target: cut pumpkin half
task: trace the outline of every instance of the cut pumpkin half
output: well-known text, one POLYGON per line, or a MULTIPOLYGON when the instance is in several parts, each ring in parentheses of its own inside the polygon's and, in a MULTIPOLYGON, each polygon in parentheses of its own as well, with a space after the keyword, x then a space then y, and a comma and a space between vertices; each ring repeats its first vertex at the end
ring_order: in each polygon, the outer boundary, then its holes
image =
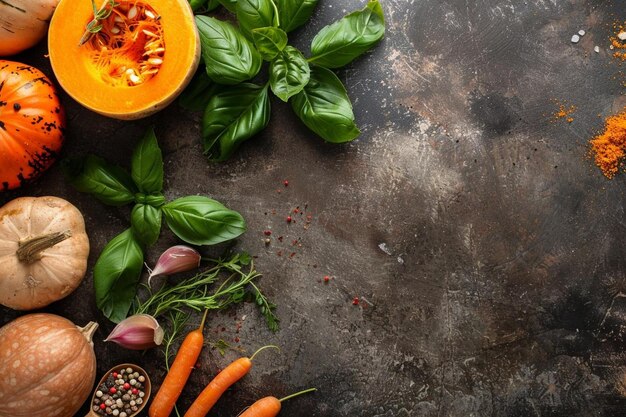
POLYGON ((109 17, 91 24, 92 31, 85 30, 95 16, 90 0, 61 0, 52 18, 48 36, 49 55, 52 67, 58 82, 69 95, 84 106, 95 112, 117 119, 137 119, 151 115, 171 103, 183 90, 194 75, 200 61, 200 42, 192 11, 187 0, 117 0, 112 8, 110 1, 105 1, 100 10, 109 17), (101 25, 98 31, 92 30, 101 25))

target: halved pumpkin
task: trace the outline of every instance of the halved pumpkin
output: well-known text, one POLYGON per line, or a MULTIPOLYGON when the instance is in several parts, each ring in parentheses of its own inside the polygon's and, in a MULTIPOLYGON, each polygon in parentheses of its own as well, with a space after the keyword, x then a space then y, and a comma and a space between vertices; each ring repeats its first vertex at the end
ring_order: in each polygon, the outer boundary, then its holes
POLYGON ((196 71, 200 57, 200 42, 192 11, 187 0, 117 0, 114 7, 106 0, 100 9, 111 13, 106 19, 96 22, 103 27, 95 33, 86 32, 87 25, 93 20, 94 14, 90 0, 61 0, 52 18, 48 35, 49 54, 53 70, 59 83, 68 94, 85 107, 103 115, 120 119, 137 119, 153 114, 169 104, 182 92, 196 71))

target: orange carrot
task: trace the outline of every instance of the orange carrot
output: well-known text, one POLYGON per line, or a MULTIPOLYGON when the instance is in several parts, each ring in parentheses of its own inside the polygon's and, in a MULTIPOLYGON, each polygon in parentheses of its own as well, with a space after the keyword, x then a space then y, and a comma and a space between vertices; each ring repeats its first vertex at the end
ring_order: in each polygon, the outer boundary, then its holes
POLYGON ((309 392, 316 391, 316 388, 311 388, 290 395, 279 400, 276 397, 270 396, 263 398, 257 401, 237 417, 273 417, 277 416, 281 409, 281 403, 284 401, 309 392))
POLYGON ((197 398, 185 414, 184 417, 204 417, 211 409, 227 389, 248 373, 252 366, 252 361, 259 352, 267 348, 272 348, 279 349, 277 346, 270 345, 259 348, 250 358, 240 358, 234 361, 217 375, 205 388, 197 398))
POLYGON ((172 411, 197 361, 203 346, 204 340, 202 331, 205 323, 208 309, 206 309, 202 321, 199 327, 188 334, 182 343, 178 351, 175 359, 167 375, 153 400, 148 413, 150 417, 168 417, 172 411))

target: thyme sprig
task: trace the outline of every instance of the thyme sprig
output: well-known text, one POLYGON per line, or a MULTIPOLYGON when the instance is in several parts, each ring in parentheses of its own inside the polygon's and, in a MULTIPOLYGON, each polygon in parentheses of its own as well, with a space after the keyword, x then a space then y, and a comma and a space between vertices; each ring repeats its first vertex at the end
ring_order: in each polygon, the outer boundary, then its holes
POLYGON ((85 43, 90 40, 92 36, 100 31, 103 27, 101 21, 105 20, 112 14, 113 8, 119 5, 115 0, 107 0, 99 10, 96 5, 95 0, 91 0, 94 16, 94 18, 86 25, 86 29, 81 38, 79 42, 79 47, 85 43))
POLYGON ((137 299, 134 310, 135 314, 149 314, 156 318, 166 316, 169 322, 165 332, 163 347, 167 368, 171 354, 171 347, 181 335, 189 318, 190 311, 216 310, 225 308, 230 305, 247 301, 255 301, 265 319, 269 329, 273 331, 278 330, 279 318, 274 314, 275 307, 252 281, 261 276, 256 270, 249 254, 236 254, 229 259, 206 259, 214 265, 191 277, 173 285, 165 285, 155 292, 147 285, 143 285, 148 291, 148 298, 143 301, 137 299), (226 275, 216 289, 211 288, 226 275))

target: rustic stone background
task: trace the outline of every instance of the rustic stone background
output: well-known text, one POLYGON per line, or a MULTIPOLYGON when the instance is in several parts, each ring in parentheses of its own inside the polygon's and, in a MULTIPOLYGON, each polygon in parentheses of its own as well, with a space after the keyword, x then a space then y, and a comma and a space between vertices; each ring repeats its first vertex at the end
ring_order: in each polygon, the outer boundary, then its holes
MULTIPOLYGON (((223 339, 249 352, 271 342, 283 347, 281 355, 265 352, 249 375, 229 391, 211 414, 217 417, 235 416, 246 405, 264 395, 282 396, 314 385, 320 392, 284 404, 283 416, 333 417, 480 416, 625 416, 626 237, 624 175, 608 182, 586 157, 588 139, 602 127, 602 117, 624 108, 622 77, 607 48, 611 22, 625 19, 623 0, 383 0, 388 36, 374 51, 338 73, 348 88, 363 135, 355 142, 341 146, 324 144, 304 127, 287 106, 275 100, 270 128, 244 146, 227 164, 211 165, 203 159, 199 136, 200 116, 173 105, 154 117, 136 122, 113 121, 90 113, 64 95, 70 132, 63 156, 94 153, 127 166, 131 150, 148 125, 154 125, 164 151, 167 197, 199 193, 216 198, 245 215, 250 229, 236 244, 256 256, 262 287, 278 305, 282 326, 277 334, 270 333, 251 304, 209 317, 207 340, 223 339), (577 106, 573 123, 550 120, 557 106, 553 99, 577 106), (309 229, 297 215, 295 224, 287 225, 284 217, 297 206, 313 217, 309 229), (579 44, 570 44, 570 37, 580 29, 588 31, 579 44), (273 230, 273 243, 267 248, 262 241, 265 228, 273 230), (321 283, 324 274, 335 277, 328 285, 321 283), (246 316, 239 334, 234 323, 246 316), (353 296, 363 297, 360 306, 352 305, 353 296)), ((0 197, 1 204, 20 195, 57 195, 72 201, 84 212, 92 247, 89 273, 77 292, 47 309, 83 325, 91 319, 101 322, 95 345, 100 375, 115 364, 130 361, 145 365, 157 385, 163 374, 162 359, 156 350, 140 355, 101 341, 113 327, 96 309, 92 292, 91 266, 107 241, 128 226, 129 209, 111 209, 67 186, 57 164, 37 183, 0 197)), ((358 0, 323 1, 307 28, 295 33, 292 42, 305 50, 318 29, 363 4, 358 0)), ((239 353, 231 351, 223 357, 207 346, 180 403, 186 407, 205 383, 239 353)), ((51 72, 43 47, 17 58, 51 72)), ((166 232, 147 257, 153 265, 161 250, 178 241, 166 232)), ((0 324, 19 315, 2 308, 0 324)))

